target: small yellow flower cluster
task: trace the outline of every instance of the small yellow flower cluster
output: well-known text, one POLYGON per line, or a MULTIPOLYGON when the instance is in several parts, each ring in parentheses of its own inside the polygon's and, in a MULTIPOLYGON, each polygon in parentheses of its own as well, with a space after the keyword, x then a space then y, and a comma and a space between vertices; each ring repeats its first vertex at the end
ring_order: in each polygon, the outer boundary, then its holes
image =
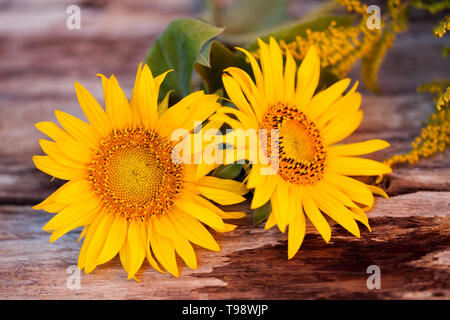
MULTIPOLYGON (((367 5, 362 3, 358 0, 336 0, 336 2, 345 8, 349 12, 353 12, 359 15, 359 23, 351 26, 340 26, 333 20, 325 30, 306 30, 305 35, 297 36, 294 41, 287 43, 280 39, 280 46, 285 53, 289 52, 297 60, 302 60, 310 46, 315 45, 321 61, 321 67, 326 68, 340 78, 345 77, 348 72, 358 59, 362 59, 362 78, 367 88, 376 92, 380 92, 377 77, 378 71, 387 51, 393 44, 397 33, 404 31, 407 25, 407 3, 397 0, 388 0, 387 6, 388 14, 382 17, 380 29, 367 29, 367 22, 370 15, 367 11, 367 5)), ((255 56, 259 57, 259 52, 255 52, 255 56)))
POLYGON ((366 4, 362 4, 359 0, 336 0, 336 2, 347 9, 347 11, 351 12, 355 12, 360 14, 362 15, 366 15, 367 11, 367 6, 366 4))
POLYGON ((424 84, 418 87, 418 92, 427 92, 432 94, 436 103, 437 108, 440 109, 449 101, 450 97, 450 79, 446 79, 442 80, 436 80, 432 82, 424 84))
POLYGON ((328 68, 339 77, 343 77, 351 68, 357 59, 367 55, 381 33, 379 30, 370 30, 361 24, 349 27, 342 27, 338 26, 333 20, 325 31, 315 31, 307 30, 305 37, 297 36, 295 42, 288 43, 280 40, 280 46, 285 52, 289 51, 295 59, 302 60, 311 44, 315 46, 321 60, 321 67, 328 68))
POLYGON ((450 111, 447 109, 442 109, 431 115, 428 123, 425 128, 423 128, 420 137, 416 137, 412 144, 412 149, 410 152, 400 155, 396 155, 384 161, 384 164, 391 166, 395 164, 408 162, 410 164, 414 164, 421 158, 429 157, 437 152, 442 152, 450 146, 450 111))
POLYGON ((444 17, 433 30, 434 35, 437 37, 443 37, 444 34, 446 34, 447 30, 450 30, 450 15, 446 15, 448 16, 444 17))
MULTIPOLYGON (((378 42, 382 34, 381 29, 368 29, 366 23, 368 16, 366 4, 362 4, 359 0, 336 0, 340 5, 344 7, 350 12, 354 12, 360 15, 360 22, 354 26, 338 26, 336 21, 332 21, 326 30, 316 31, 308 29, 305 36, 297 36, 294 42, 287 43, 280 39, 280 46, 284 53, 290 52, 296 60, 302 60, 305 56, 307 51, 310 46, 315 45, 320 58, 322 67, 327 68, 338 77, 344 77, 358 59, 368 56, 378 42)), ((257 51, 254 55, 258 56, 257 51)))
MULTIPOLYGON (((450 110, 448 106, 450 103, 450 87, 447 87, 446 91, 437 98, 437 111, 431 115, 427 124, 422 130, 420 137, 416 137, 412 143, 412 149, 410 152, 403 154, 394 156, 384 161, 385 164, 389 166, 400 163, 405 163, 414 164, 421 158, 429 157, 437 152, 442 152, 450 146, 450 110)), ((450 81, 435 82, 437 81, 424 85, 417 89, 422 92, 426 91, 434 93, 439 89, 441 93, 444 90, 442 85, 450 81)))
POLYGON ((438 100, 436 105, 439 110, 440 110, 446 105, 448 106, 450 99, 450 87, 447 87, 446 91, 440 96, 438 100))
MULTIPOLYGON (((348 12, 354 12, 360 15, 360 20, 358 24, 353 26, 338 26, 336 21, 332 21, 329 25, 327 29, 318 31, 307 29, 305 36, 297 36, 294 41, 287 43, 280 39, 280 46, 284 53, 290 52, 296 60, 303 60, 309 47, 314 45, 320 58, 321 66, 328 69, 338 77, 344 77, 354 64, 356 60, 370 55, 379 41, 383 33, 381 29, 368 29, 366 23, 368 16, 366 4, 362 4, 359 0, 335 0, 342 6, 346 8, 348 12)), ((384 49, 386 50, 391 46, 389 45, 384 49)), ((256 51, 255 56, 260 55, 256 51)), ((390 44, 393 40, 385 43, 390 44)), ((381 64, 381 58, 378 64, 381 64)), ((383 20, 381 25, 384 26, 383 20)))
POLYGON ((357 59, 366 56, 371 50, 373 46, 381 35, 381 31, 376 29, 370 30, 366 27, 367 9, 367 5, 363 4, 357 0, 337 0, 338 3, 343 6, 350 12, 354 12, 361 15, 360 23, 355 26, 338 26, 333 20, 325 31, 315 31, 307 30, 305 37, 297 36, 295 41, 288 43, 280 40, 280 46, 285 52, 289 51, 295 59, 302 60, 310 46, 314 45, 318 51, 319 56, 321 60, 321 66, 325 68, 329 67, 330 71, 340 77, 345 76, 357 59))

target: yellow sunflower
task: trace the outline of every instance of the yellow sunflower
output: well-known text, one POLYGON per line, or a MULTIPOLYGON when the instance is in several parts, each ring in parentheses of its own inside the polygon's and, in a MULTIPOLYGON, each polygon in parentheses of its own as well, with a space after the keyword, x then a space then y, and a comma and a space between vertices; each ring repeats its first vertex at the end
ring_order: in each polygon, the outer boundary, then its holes
POLYGON ((56 214, 42 229, 52 232, 50 243, 71 230, 84 226, 80 239, 85 236, 77 263, 87 274, 97 266, 110 260, 119 253, 121 262, 129 277, 134 277, 146 257, 152 267, 164 273, 159 264, 174 276, 179 276, 175 252, 181 257, 190 268, 197 268, 196 256, 191 243, 216 251, 221 249, 203 223, 219 232, 231 231, 236 227, 221 220, 240 218, 245 214, 237 212, 225 212, 207 199, 226 205, 243 201, 246 188, 240 183, 208 176, 197 171, 199 164, 187 164, 172 160, 172 150, 177 141, 171 141, 171 133, 176 129, 185 129, 192 133, 195 121, 204 121, 221 107, 215 95, 207 95, 200 91, 189 95, 170 108, 167 107, 168 96, 158 105, 159 88, 166 74, 153 77, 149 67, 139 65, 130 103, 113 75, 109 78, 101 75, 104 93, 106 113, 89 92, 79 84, 74 83, 80 105, 89 123, 61 111, 54 111, 62 128, 51 122, 36 123, 37 128, 54 141, 40 140, 40 145, 47 156, 34 156, 33 160, 37 168, 54 177, 69 181, 35 207, 56 214))
MULTIPOLYGON (((299 69, 289 51, 284 62, 278 43, 271 37, 269 45, 259 40, 261 69, 255 57, 243 49, 251 64, 255 81, 243 70, 233 67, 226 69, 222 79, 229 98, 239 110, 227 107, 222 108, 212 118, 225 121, 235 129, 254 129, 259 133, 258 138, 262 140, 260 129, 266 129, 267 140, 271 141, 272 130, 278 131, 278 171, 271 175, 263 174, 270 164, 254 163, 247 177, 247 187, 255 190, 251 205, 252 209, 260 207, 270 200, 272 211, 266 223, 266 229, 276 224, 283 233, 289 225, 288 242, 288 258, 292 258, 300 247, 305 235, 306 215, 327 243, 331 238, 331 229, 322 213, 327 215, 340 224, 358 238, 360 233, 356 220, 361 222, 370 228, 365 211, 372 207, 374 200, 372 192, 385 195, 381 189, 364 183, 347 176, 366 176, 386 174, 392 170, 388 166, 373 160, 356 157, 388 147, 388 143, 378 139, 349 144, 336 144, 353 133, 360 123, 364 114, 360 109, 361 95, 356 91, 357 83, 345 93, 350 83, 349 78, 339 81, 328 88, 315 94, 319 79, 320 69, 319 58, 314 47, 310 47, 299 69)), ((271 154, 271 143, 264 141, 262 145, 268 145, 266 153, 271 154)))

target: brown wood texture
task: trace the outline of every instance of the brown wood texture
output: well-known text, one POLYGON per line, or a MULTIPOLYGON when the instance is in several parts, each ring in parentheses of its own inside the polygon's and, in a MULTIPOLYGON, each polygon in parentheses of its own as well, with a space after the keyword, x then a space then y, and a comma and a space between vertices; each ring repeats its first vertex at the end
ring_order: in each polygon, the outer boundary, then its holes
MULTIPOLYGON (((130 93, 138 63, 143 60, 150 44, 172 19, 183 16, 192 16, 194 6, 187 0, 141 2, 137 1, 82 1, 82 30, 68 30, 65 25, 67 3, 53 0, 15 1, 0 0, 0 148, 0 299, 306 299, 329 298, 354 299, 450 299, 450 177, 449 152, 421 161, 415 165, 398 167, 381 182, 391 196, 389 200, 377 197, 374 208, 369 214, 372 232, 363 229, 359 240, 337 225, 332 226, 332 240, 327 245, 310 225, 300 252, 291 260, 287 261, 287 238, 276 229, 264 230, 262 225, 253 226, 251 215, 239 222, 239 228, 227 234, 215 234, 223 250, 218 253, 196 248, 200 268, 194 271, 182 265, 180 278, 158 273, 146 265, 137 273, 141 282, 128 281, 117 257, 89 274, 81 273, 81 288, 72 290, 66 286, 68 267, 76 264, 80 245, 77 240, 80 230, 73 231, 52 244, 48 243, 49 235, 41 229, 52 215, 30 209, 61 184, 35 169, 31 161, 32 154, 41 154, 37 139, 43 137, 32 125, 39 121, 54 120, 53 110, 57 108, 81 117, 72 82, 76 80, 84 85, 102 102, 101 85, 96 73, 115 74, 126 92, 130 93), (366 285, 369 265, 378 265, 381 271, 381 290, 369 290, 366 285)), ((440 48, 445 42, 432 36, 433 20, 427 15, 415 13, 407 32, 399 36, 382 67, 379 78, 385 95, 377 96, 362 89, 365 117, 361 126, 348 142, 379 137, 389 141, 392 147, 371 156, 379 160, 409 149, 413 137, 419 134, 422 122, 434 108, 430 96, 415 93, 416 86, 436 78, 448 77, 448 63, 441 58, 440 48)), ((305 8, 315 7, 316 1, 293 1, 291 11, 298 17, 305 8)), ((250 211, 247 203, 233 208, 250 211)), ((351 75, 358 79, 358 71, 354 70, 351 75)))

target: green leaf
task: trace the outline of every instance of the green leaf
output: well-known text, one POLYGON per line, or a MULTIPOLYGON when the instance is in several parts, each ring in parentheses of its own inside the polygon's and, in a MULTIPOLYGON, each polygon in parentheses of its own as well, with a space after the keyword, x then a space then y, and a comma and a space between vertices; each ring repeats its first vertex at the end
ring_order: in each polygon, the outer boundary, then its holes
POLYGON ((269 200, 266 204, 254 210, 253 211, 253 221, 255 225, 256 225, 262 222, 268 218, 272 210, 271 204, 269 200))
POLYGON ((237 177, 241 172, 242 166, 239 164, 232 164, 228 165, 222 165, 214 170, 212 173, 212 177, 213 176, 224 179, 233 179, 237 177))
POLYGON ((226 5, 216 0, 203 0, 203 11, 200 16, 205 21, 215 25, 226 26, 226 29, 223 35, 236 35, 249 34, 262 31, 276 26, 288 19, 288 4, 291 0, 245 0, 233 1, 226 5), (258 17, 256 18, 249 18, 250 17, 258 17))
MULTIPOLYGON (((267 43, 272 35, 276 40, 283 40, 287 43, 295 41, 296 36, 305 37, 308 29, 312 31, 321 31, 326 30, 332 21, 336 21, 336 26, 348 26, 354 24, 354 17, 348 16, 326 16, 314 20, 306 22, 302 21, 283 26, 265 35, 261 36, 261 39, 267 43)), ((250 51, 255 51, 258 47, 257 41, 252 43, 246 48, 250 51)))
POLYGON ((183 18, 173 21, 167 28, 155 41, 149 50, 146 58, 146 62, 152 70, 153 74, 158 75, 170 69, 174 69, 174 71, 169 73, 161 86, 160 97, 164 97, 169 90, 174 90, 175 96, 184 97, 190 93, 190 85, 194 62, 197 58, 203 46, 212 38, 221 33, 223 29, 192 19, 183 18))
POLYGON ((197 62, 193 65, 196 71, 204 81, 206 84, 210 93, 217 91, 223 87, 222 78, 223 70, 232 66, 240 68, 249 73, 251 72, 251 66, 247 63, 243 54, 239 52, 235 53, 230 50, 218 42, 212 41, 210 49, 210 54, 209 59, 202 58, 204 63, 197 62))
POLYGON ((225 33, 245 33, 261 31, 277 26, 288 18, 288 0, 279 0, 275 1, 271 0, 239 0, 224 9, 224 21, 227 26, 225 33))
POLYGON ((195 63, 198 63, 206 66, 210 66, 210 62, 209 64, 210 58, 210 54, 212 43, 215 41, 209 41, 201 50, 195 61, 195 63))

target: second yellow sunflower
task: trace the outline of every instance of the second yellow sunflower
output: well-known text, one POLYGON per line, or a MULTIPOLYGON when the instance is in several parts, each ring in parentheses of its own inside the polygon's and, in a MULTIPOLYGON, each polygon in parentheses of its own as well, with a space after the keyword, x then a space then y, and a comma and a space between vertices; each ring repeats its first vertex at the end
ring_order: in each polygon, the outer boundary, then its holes
POLYGON ((305 214, 327 243, 331 238, 331 229, 323 213, 335 220, 355 236, 360 237, 360 232, 356 220, 361 222, 370 228, 365 211, 372 207, 374 200, 372 192, 384 194, 381 189, 363 183, 348 176, 362 176, 381 175, 392 171, 389 167, 376 161, 356 156, 373 152, 388 147, 388 143, 379 139, 349 144, 336 144, 357 130, 364 113, 360 110, 361 96, 356 90, 357 84, 345 93, 350 83, 349 78, 339 81, 326 89, 315 94, 318 85, 320 72, 320 62, 314 46, 310 48, 299 68, 288 51, 285 62, 278 43, 272 37, 268 45, 259 39, 261 67, 253 55, 243 49, 251 64, 255 81, 243 70, 233 67, 226 69, 223 78, 224 87, 231 100, 239 110, 228 108, 222 108, 214 119, 228 122, 234 129, 255 130, 267 129, 267 137, 270 142, 271 129, 277 129, 279 136, 278 152, 279 160, 277 173, 272 175, 263 174, 270 164, 254 163, 248 175, 247 187, 255 190, 251 206, 253 210, 271 201, 272 210, 265 227, 270 228, 276 224, 283 233, 289 225, 288 244, 288 257, 292 258, 301 246, 306 230, 305 214), (227 113, 233 114, 237 120, 230 118, 227 113))

